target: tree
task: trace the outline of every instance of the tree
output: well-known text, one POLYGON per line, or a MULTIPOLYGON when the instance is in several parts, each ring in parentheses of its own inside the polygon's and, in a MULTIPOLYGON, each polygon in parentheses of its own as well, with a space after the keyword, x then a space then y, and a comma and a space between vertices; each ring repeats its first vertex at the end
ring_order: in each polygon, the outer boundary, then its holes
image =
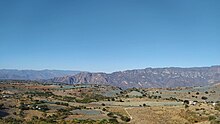
POLYGON ((184 100, 184 104, 189 104, 189 100, 184 100))
POLYGON ((124 122, 129 122, 130 120, 130 118, 126 116, 121 116, 121 120, 126 121, 124 122))
POLYGON ((112 118, 108 120, 110 121, 109 122, 113 124, 117 124, 120 123, 116 120, 118 119, 112 118))
POLYGON ((107 115, 107 116, 112 117, 115 115, 111 112, 110 111, 107 115))
POLYGON ((190 106, 186 104, 185 103, 185 108, 188 108, 190 106))
POLYGON ((103 108, 102 111, 106 111, 106 108, 103 108))
POLYGON ((4 104, 0 104, 0 109, 3 109, 4 108, 4 104))
POLYGON ((205 100, 209 99, 207 97, 203 96, 202 95, 201 99, 205 100))

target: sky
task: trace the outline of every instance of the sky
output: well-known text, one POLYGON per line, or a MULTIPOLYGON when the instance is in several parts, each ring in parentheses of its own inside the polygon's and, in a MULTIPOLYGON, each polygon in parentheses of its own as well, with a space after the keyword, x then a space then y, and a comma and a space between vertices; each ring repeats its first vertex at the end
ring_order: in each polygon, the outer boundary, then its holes
POLYGON ((220 0, 0 0, 0 69, 44 69, 77 70, 99 72, 110 72, 122 70, 152 67, 198 67, 205 66, 220 65, 220 0))

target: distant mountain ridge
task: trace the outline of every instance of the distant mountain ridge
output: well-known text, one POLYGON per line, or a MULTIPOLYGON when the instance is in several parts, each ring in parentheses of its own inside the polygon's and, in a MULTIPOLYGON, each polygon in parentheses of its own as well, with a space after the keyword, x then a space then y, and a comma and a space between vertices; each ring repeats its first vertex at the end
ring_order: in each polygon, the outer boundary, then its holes
POLYGON ((215 83, 220 82, 220 66, 213 66, 209 67, 203 67, 181 68, 177 67, 161 68, 150 68, 140 69, 130 70, 124 71, 114 72, 110 74, 104 73, 94 73, 84 72, 71 76, 57 77, 50 80, 52 82, 56 82, 72 84, 80 83, 91 84, 103 84, 112 85, 125 88, 136 87, 178 87, 201 86, 210 85, 215 83))
POLYGON ((24 70, 8 69, 0 69, 0 79, 8 79, 25 80, 33 80, 50 79, 56 77, 60 77, 68 75, 73 75, 78 73, 81 71, 77 71, 61 70, 24 70))

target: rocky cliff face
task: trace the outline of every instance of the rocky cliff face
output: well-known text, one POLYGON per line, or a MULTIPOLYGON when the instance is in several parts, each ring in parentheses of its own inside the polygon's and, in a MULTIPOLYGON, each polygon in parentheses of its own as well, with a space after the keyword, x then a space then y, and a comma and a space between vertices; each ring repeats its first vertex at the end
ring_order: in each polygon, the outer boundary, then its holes
POLYGON ((213 66, 211 67, 207 67, 185 68, 150 68, 134 70, 130 70, 119 72, 115 72, 110 74, 102 73, 90 73, 84 72, 77 74, 73 76, 69 76, 57 78, 52 79, 53 82, 60 82, 72 84, 79 83, 100 84, 107 84, 121 87, 125 88, 134 87, 163 87, 194 86, 202 86, 206 85, 213 84, 220 81, 220 66, 213 66))
POLYGON ((77 74, 73 76, 57 77, 51 80, 54 82, 61 82, 71 84, 78 83, 82 83, 91 84, 89 83, 96 84, 109 84, 108 79, 108 75, 104 73, 93 73, 84 72, 77 74))

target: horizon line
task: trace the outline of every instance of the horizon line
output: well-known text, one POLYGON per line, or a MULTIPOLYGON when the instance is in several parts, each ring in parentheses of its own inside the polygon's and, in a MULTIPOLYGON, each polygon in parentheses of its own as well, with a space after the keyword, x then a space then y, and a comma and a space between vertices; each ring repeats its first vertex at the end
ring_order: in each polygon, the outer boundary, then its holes
POLYGON ((105 71, 85 71, 78 69, 74 70, 76 69, 50 69, 46 68, 42 69, 34 69, 26 68, 22 69, 14 68, 0 68, 0 70, 9 70, 24 71, 48 71, 46 70, 51 71, 75 71, 84 72, 99 73, 101 72, 106 73, 121 72, 131 70, 137 70, 150 68, 154 69, 161 68, 193 68, 208 67, 220 67, 220 63, 219 65, 199 66, 160 66, 162 67, 156 66, 158 67, 154 66, 155 67, 151 66, 143 68, 138 68, 126 69, 113 71, 109 72, 105 71))

